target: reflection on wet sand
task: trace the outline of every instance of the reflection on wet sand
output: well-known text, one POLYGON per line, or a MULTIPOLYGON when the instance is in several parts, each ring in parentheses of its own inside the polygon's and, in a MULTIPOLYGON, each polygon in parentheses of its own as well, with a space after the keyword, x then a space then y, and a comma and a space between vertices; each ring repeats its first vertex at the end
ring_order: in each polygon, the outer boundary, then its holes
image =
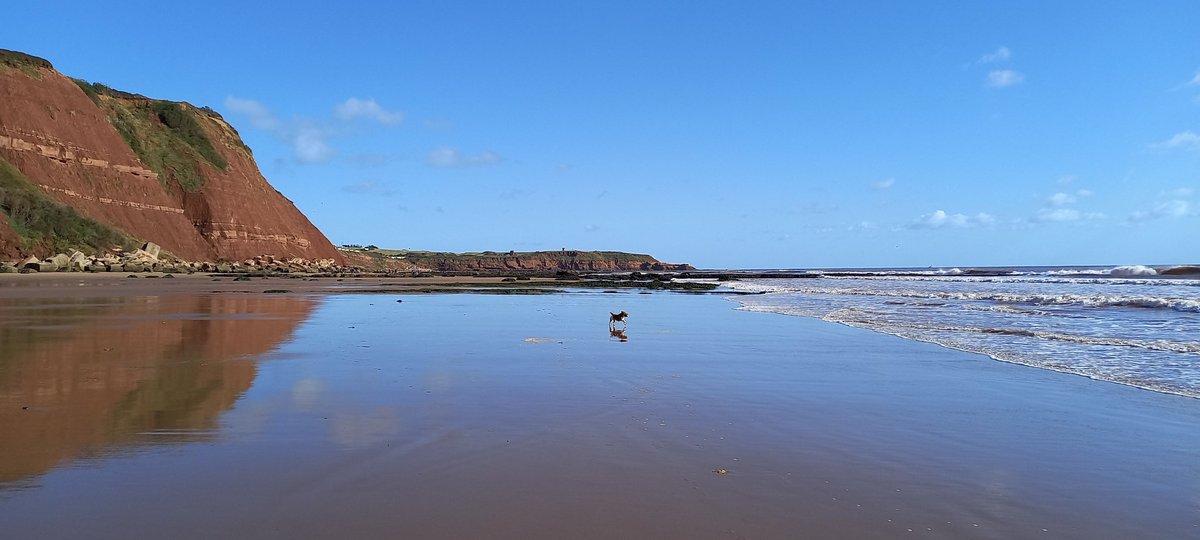
POLYGON ((256 375, 256 365, 250 360, 277 347, 310 315, 317 302, 309 297, 191 295, 162 297, 122 297, 60 303, 44 300, 0 300, 0 443, 0 483, 44 473, 67 460, 104 454, 131 444, 200 440, 211 435, 218 417, 250 387, 256 375))

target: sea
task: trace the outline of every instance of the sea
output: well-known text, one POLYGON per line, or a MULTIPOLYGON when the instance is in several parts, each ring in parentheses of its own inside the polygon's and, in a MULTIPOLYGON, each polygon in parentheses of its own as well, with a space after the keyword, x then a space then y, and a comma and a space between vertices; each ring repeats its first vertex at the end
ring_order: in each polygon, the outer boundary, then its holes
POLYGON ((721 282, 729 290, 759 294, 733 296, 743 310, 811 317, 984 355, 999 360, 1172 394, 1200 398, 1200 278, 1158 275, 1153 268, 1142 266, 1112 267, 1054 267, 836 270, 776 271, 784 277, 750 277, 721 282))

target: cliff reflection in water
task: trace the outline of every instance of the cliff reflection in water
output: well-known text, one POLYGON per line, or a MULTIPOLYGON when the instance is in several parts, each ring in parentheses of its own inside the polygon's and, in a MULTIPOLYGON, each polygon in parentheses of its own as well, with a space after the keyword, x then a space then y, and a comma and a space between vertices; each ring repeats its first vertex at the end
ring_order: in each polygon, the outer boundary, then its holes
POLYGON ((132 445, 190 441, 210 437, 219 417, 253 384, 257 366, 250 360, 279 346, 310 315, 317 301, 308 297, 191 295, 163 297, 128 297, 81 300, 0 300, 0 484, 40 474, 72 459, 103 454, 132 445))

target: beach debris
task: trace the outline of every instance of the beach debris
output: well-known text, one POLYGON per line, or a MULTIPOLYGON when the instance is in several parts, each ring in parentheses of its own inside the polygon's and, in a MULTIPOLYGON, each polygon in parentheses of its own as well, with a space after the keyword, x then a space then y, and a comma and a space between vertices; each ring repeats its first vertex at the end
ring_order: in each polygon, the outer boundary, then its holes
POLYGON ((266 294, 272 294, 291 293, 292 291, 284 289, 269 289, 262 291, 266 294))
POLYGON ((536 344, 552 342, 557 341, 553 338, 546 338, 528 337, 523 340, 524 342, 536 344))
POLYGON ((714 469, 712 472, 718 475, 724 475, 729 473, 730 472, 726 469, 714 469))

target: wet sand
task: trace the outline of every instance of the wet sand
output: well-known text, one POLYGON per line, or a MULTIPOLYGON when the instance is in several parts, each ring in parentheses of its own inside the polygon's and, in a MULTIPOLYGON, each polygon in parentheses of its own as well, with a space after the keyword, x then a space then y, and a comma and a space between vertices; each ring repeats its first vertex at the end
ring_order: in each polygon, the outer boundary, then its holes
POLYGON ((20 443, 0 442, 0 463, 13 463, 0 479, 0 529, 13 538, 898 538, 1188 538, 1200 534, 1200 402, 1017 365, 814 320, 733 310, 736 305, 717 296, 588 292, 540 296, 336 294, 315 290, 286 295, 212 293, 208 281, 194 280, 196 289, 121 294, 126 284, 85 285, 67 301, 43 290, 23 296, 0 287, 0 434, 21 433, 20 443), (607 331, 607 311, 630 311, 626 342, 607 331))
MULTIPOLYGON (((413 277, 317 277, 301 274, 279 277, 254 277, 246 281, 235 281, 234 277, 201 273, 189 274, 135 273, 101 273, 0 274, 0 299, 33 298, 54 299, 88 297, 149 296, 216 293, 262 293, 266 291, 283 291, 300 294, 366 293, 378 291, 404 291, 420 292, 425 289, 449 287, 467 288, 493 286, 503 284, 502 277, 437 276, 413 277)), ((570 283, 547 278, 534 278, 506 285, 519 287, 526 284, 561 287, 570 283)))

